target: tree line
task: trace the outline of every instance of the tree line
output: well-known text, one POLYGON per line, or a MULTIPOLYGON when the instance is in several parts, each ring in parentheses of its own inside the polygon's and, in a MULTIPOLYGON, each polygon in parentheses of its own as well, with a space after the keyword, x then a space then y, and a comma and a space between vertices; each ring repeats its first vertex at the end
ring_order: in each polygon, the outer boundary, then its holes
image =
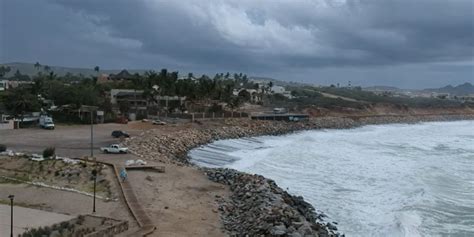
MULTIPOLYGON (((22 116, 25 112, 38 111, 43 107, 46 100, 52 100, 56 106, 69 105, 77 108, 84 105, 98 106, 107 113, 112 111, 112 105, 106 95, 112 89, 127 89, 144 90, 143 96, 151 102, 158 96, 184 96, 189 100, 194 101, 211 100, 225 102, 232 108, 238 107, 243 102, 249 99, 247 95, 235 96, 232 91, 237 88, 244 88, 251 89, 258 88, 258 84, 250 81, 247 75, 241 73, 237 74, 223 73, 217 74, 212 78, 204 74, 197 78, 190 72, 186 78, 178 79, 178 71, 170 72, 165 68, 158 72, 148 71, 142 74, 135 73, 129 80, 110 81, 106 83, 97 83, 98 76, 85 76, 68 73, 60 77, 49 67, 36 63, 35 67, 39 72, 31 78, 25 79, 30 84, 23 84, 16 88, 7 90, 0 94, 0 101, 6 109, 16 116, 22 116)), ((22 75, 19 71, 12 77, 17 78, 22 75)), ((0 72, 5 72, 9 70, 2 66, 0 72)), ((100 69, 97 65, 94 69, 98 74, 100 69)))

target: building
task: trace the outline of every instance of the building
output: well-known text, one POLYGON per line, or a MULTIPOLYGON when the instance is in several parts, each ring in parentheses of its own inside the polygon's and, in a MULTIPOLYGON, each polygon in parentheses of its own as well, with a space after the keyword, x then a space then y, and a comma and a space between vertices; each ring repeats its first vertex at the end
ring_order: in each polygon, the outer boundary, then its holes
POLYGON ((186 97, 172 96, 155 96, 154 99, 154 103, 151 105, 155 105, 166 110, 169 110, 169 108, 181 108, 185 107, 185 105, 186 97))
POLYGON ((249 89, 242 88, 238 89, 234 89, 233 91, 233 95, 235 96, 238 96, 239 94, 240 93, 245 90, 245 91, 249 92, 250 96, 250 102, 255 103, 262 101, 262 97, 260 91, 261 90, 253 89, 249 89))
POLYGON ((128 71, 124 69, 125 70, 123 70, 117 74, 111 74, 109 75, 109 79, 115 81, 131 80, 135 77, 133 75, 128 72, 128 71))
POLYGON ((271 87, 270 90, 272 93, 277 94, 282 94, 286 91, 284 87, 280 86, 275 86, 275 85, 271 87))
POLYGON ((8 81, 6 80, 0 80, 0 91, 5 91, 8 87, 8 81))
POLYGON ((148 101, 143 94, 144 90, 122 89, 112 89, 110 92, 110 101, 112 105, 113 110, 115 113, 128 115, 131 120, 135 120, 135 116, 147 116, 147 111, 148 101))
POLYGON ((31 85, 35 83, 31 81, 18 81, 4 80, 0 80, 0 91, 4 91, 6 90, 15 88, 21 85, 31 85))
POLYGON ((185 103, 186 97, 172 96, 162 96, 156 95, 152 97, 145 97, 143 90, 123 89, 112 89, 110 92, 110 101, 112 105, 113 111, 118 114, 122 114, 124 113, 130 117, 130 120, 135 120, 131 117, 134 116, 146 118, 149 114, 154 114, 160 110, 164 110, 169 112, 173 109, 181 109, 185 108, 185 103))
POLYGON ((294 97, 291 95, 291 91, 287 91, 283 86, 275 86, 275 85, 271 87, 270 90, 272 94, 280 94, 288 98, 288 99, 292 99, 294 97))

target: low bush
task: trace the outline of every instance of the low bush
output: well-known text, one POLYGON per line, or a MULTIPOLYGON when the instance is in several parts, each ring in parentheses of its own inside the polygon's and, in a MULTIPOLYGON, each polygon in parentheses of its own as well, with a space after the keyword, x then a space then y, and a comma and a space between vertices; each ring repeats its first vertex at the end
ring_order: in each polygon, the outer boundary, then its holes
POLYGON ((49 147, 45 149, 44 149, 43 153, 43 157, 46 158, 50 158, 54 156, 55 154, 55 148, 53 147, 49 147))

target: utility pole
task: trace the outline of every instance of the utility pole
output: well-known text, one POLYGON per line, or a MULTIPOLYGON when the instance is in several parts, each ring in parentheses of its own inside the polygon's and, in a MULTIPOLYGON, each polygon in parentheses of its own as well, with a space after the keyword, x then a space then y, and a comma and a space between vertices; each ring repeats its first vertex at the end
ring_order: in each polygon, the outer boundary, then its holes
POLYGON ((90 129, 91 133, 90 150, 90 155, 92 159, 93 155, 93 111, 91 108, 90 112, 91 116, 91 125, 90 129))
POLYGON ((13 205, 14 195, 9 195, 8 198, 10 199, 11 203, 11 232, 10 237, 13 237, 13 205))
POLYGON ((92 172, 92 174, 94 179, 94 183, 93 190, 94 188, 93 197, 93 209, 92 213, 95 213, 96 211, 96 189, 97 173, 97 164, 96 162, 96 166, 92 172))
MULTIPOLYGON (((94 158, 95 162, 95 167, 93 171, 92 171, 94 182, 94 187, 93 204, 93 209, 92 213, 95 213, 96 211, 96 190, 97 172, 97 162, 94 158)), ((91 116, 91 138, 90 151, 90 155, 92 159, 93 157, 93 119, 93 111, 91 108, 90 112, 91 116)))

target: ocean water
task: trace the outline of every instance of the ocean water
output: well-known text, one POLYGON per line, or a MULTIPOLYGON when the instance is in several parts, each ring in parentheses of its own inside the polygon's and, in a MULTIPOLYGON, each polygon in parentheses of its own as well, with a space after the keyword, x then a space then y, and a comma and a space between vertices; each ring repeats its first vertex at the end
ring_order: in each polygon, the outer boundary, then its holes
POLYGON ((336 221, 341 232, 351 236, 474 236, 474 121, 457 121, 455 122, 435 122, 412 124, 371 125, 353 129, 341 130, 322 130, 306 131, 283 136, 266 136, 242 139, 221 140, 192 150, 189 154, 193 162, 201 166, 216 167, 227 167, 250 173, 256 173, 275 180, 280 187, 287 189, 292 194, 301 195, 317 209, 327 215, 326 221, 336 221))

